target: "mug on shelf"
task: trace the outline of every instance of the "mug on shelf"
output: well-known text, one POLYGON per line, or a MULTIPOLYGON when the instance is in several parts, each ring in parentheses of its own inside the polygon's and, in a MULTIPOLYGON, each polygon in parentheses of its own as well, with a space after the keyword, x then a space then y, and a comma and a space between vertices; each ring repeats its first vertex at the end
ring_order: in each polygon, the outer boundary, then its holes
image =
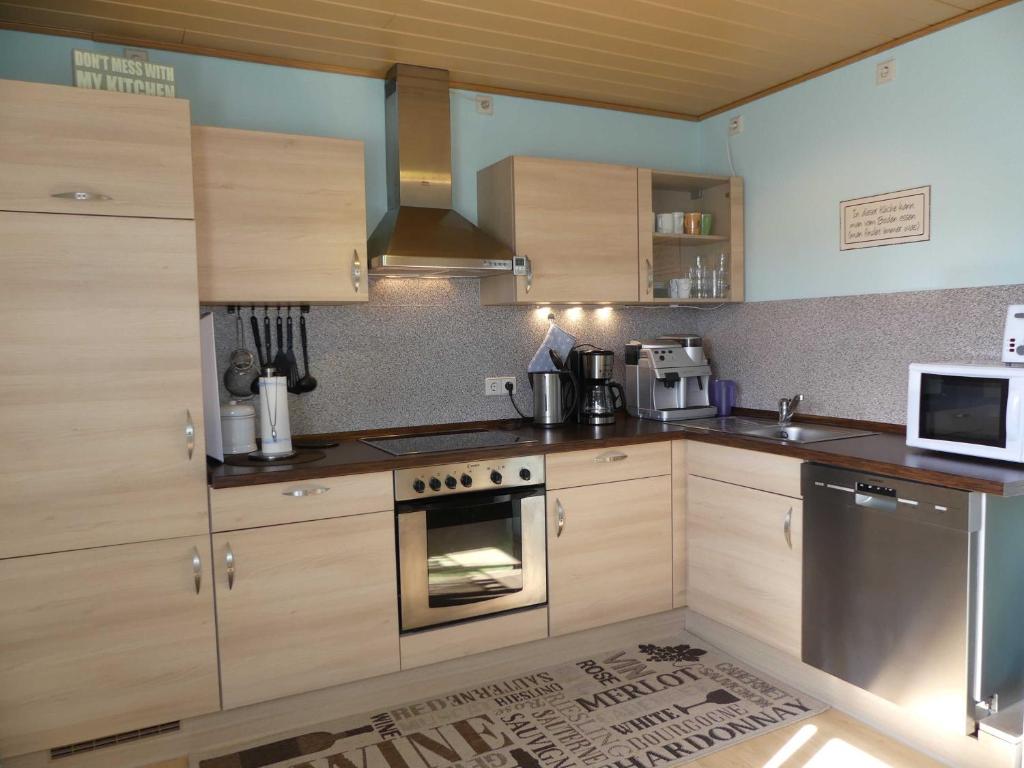
POLYGON ((691 294, 691 280, 688 278, 672 278, 669 283, 670 298, 689 298, 691 294))
POLYGON ((699 212, 693 212, 689 213, 686 213, 684 219, 684 230, 685 234, 692 235, 700 234, 701 220, 702 214, 699 212))
POLYGON ((700 220, 700 235, 712 235, 713 219, 713 215, 709 213, 702 213, 700 220))
POLYGON ((684 218, 686 214, 683 212, 672 212, 673 222, 673 233, 682 233, 684 230, 684 218))
POLYGON ((657 213, 655 219, 655 231, 658 233, 673 233, 673 213, 657 213))

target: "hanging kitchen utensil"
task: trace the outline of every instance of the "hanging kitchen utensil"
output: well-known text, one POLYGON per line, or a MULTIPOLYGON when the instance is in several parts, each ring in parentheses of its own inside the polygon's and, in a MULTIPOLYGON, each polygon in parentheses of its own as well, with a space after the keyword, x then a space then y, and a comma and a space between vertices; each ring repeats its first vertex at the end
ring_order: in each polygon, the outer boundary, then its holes
MULTIPOLYGON (((268 362, 264 355, 263 347, 261 341, 259 327, 259 322, 255 314, 254 306, 250 319, 251 328, 259 364, 259 371, 267 366, 268 362)), ((258 370, 256 379, 251 383, 250 390, 251 394, 258 394, 258 370)))
POLYGON ((264 306, 263 329, 263 339, 265 351, 264 360, 265 367, 272 365, 273 355, 272 348, 271 324, 268 312, 268 308, 264 306))
POLYGON ((275 368, 277 376, 288 378, 288 362, 285 349, 284 334, 284 322, 279 310, 275 321, 277 344, 277 352, 273 359, 271 365, 275 368))
POLYGON ((287 346, 286 350, 288 391, 293 394, 299 394, 303 391, 297 387, 300 379, 300 374, 294 348, 293 321, 290 312, 290 307, 286 319, 286 332, 287 346))
POLYGON ((306 318, 304 314, 299 318, 301 346, 305 372, 298 382, 298 387, 299 391, 306 393, 313 391, 317 386, 317 379, 311 375, 309 371, 308 350, 308 344, 306 318))
POLYGON ((244 339, 243 323, 240 310, 236 315, 236 345, 230 356, 229 363, 224 373, 223 380, 225 388, 235 397, 248 397, 254 394, 253 387, 258 376, 258 370, 255 365, 256 361, 252 353, 246 348, 244 339))

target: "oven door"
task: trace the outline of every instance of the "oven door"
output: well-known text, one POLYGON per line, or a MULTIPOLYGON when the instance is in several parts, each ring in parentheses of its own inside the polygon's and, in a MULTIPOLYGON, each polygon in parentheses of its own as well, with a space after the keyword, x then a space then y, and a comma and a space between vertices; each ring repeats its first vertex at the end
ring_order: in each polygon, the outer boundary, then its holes
POLYGON ((545 498, 542 487, 498 493, 485 492, 419 502, 406 502, 396 506, 399 571, 401 629, 406 631, 544 603, 547 599, 545 498))
POLYGON ((939 367, 911 366, 909 394, 908 401, 908 445, 987 458, 1017 461, 1022 461, 1021 410, 1021 389, 1024 379, 1012 371, 962 366, 939 367))

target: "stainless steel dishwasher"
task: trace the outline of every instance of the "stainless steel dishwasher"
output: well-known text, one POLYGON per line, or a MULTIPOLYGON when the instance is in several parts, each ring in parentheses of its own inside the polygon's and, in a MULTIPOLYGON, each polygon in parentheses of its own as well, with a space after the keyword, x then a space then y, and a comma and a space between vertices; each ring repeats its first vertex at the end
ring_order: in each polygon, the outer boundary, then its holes
POLYGON ((1021 697, 1024 678, 1024 645, 1019 630, 1024 582, 1017 548, 1024 542, 1024 507, 1018 502, 998 511, 995 529, 1019 542, 1012 550, 1004 544, 986 547, 986 512, 1008 500, 814 464, 803 465, 803 586, 802 661, 915 712, 931 723, 956 732, 973 732, 977 720, 998 708, 1000 696, 1006 705, 1021 697))

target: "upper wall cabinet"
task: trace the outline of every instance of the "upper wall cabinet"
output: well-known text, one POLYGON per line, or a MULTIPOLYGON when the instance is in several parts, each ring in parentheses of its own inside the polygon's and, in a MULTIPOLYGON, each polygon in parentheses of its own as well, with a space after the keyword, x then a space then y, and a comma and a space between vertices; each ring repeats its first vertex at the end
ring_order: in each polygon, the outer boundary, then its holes
POLYGON ((481 300, 483 304, 636 302, 638 298, 638 216, 636 167, 518 156, 503 160, 478 172, 478 225, 510 247, 517 255, 529 257, 533 274, 518 277, 507 274, 481 280, 481 300))
POLYGON ((2 80, 0 89, 0 209, 11 211, 193 219, 193 200, 189 129, 190 120, 189 103, 183 100, 116 93, 59 86, 2 80))
POLYGON ((744 297, 743 178, 638 169, 640 301, 644 303, 663 304, 717 304, 725 302, 742 302, 744 297), (674 232, 656 232, 655 218, 659 213, 675 219, 674 232), (696 232, 685 232, 685 214, 707 214, 696 232))
POLYGON ((200 301, 211 304, 284 303, 339 303, 367 301, 364 144, 360 141, 195 126, 192 135, 200 301))

